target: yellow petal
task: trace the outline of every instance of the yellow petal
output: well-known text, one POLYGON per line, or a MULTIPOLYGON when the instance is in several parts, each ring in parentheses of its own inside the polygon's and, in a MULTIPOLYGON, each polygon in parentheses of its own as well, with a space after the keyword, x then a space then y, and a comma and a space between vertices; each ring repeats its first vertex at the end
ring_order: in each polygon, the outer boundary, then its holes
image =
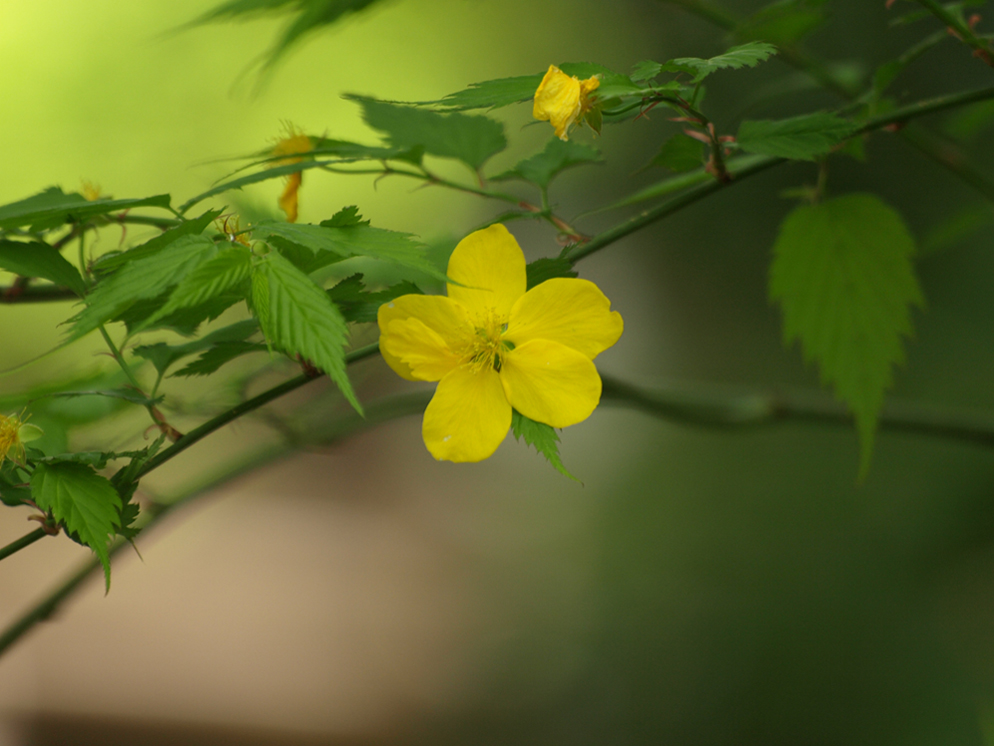
POLYGON ((299 171, 289 175, 285 188, 278 201, 279 207, 285 212, 288 222, 292 223, 296 222, 298 215, 298 191, 302 182, 302 175, 299 171))
POLYGON ((534 339, 543 339, 561 343, 582 353, 591 359, 615 343, 622 334, 623 322, 619 313, 610 311, 610 302, 593 282, 575 278, 554 278, 541 283, 524 294, 512 307, 504 339, 518 346, 534 339))
POLYGON ((592 105, 590 98, 590 94, 598 88, 600 84, 599 78, 595 76, 580 82, 580 100, 581 112, 589 111, 592 105))
POLYGON ((424 380, 414 375, 411 366, 389 352, 389 343, 385 343, 389 326, 393 321, 414 318, 420 321, 429 329, 441 337, 447 347, 451 350, 459 350, 467 338, 471 338, 475 332, 467 318, 464 309, 457 303, 443 296, 431 296, 412 294, 402 296, 382 305, 378 311, 378 322, 381 334, 380 341, 381 352, 388 365, 399 375, 408 380, 424 380))
POLYGON ((466 367, 460 367, 451 371, 441 380, 431 401, 425 411, 422 430, 424 441, 429 451, 436 459, 458 462, 475 462, 488 458, 502 442, 511 424, 511 406, 505 397, 498 374, 490 368, 476 373, 466 367))
POLYGON ((576 77, 568 76, 555 65, 551 65, 535 93, 533 107, 533 117, 541 121, 549 121, 555 127, 556 135, 566 141, 568 130, 580 113, 581 83, 576 77))
POLYGON ((532 340, 506 353, 502 359, 502 367, 499 375, 507 398, 513 408, 531 419, 559 428, 570 426, 587 418, 599 403, 602 385, 598 372, 589 357, 560 343, 546 340, 532 340))
POLYGON ((387 329, 387 333, 381 336, 381 349, 408 366, 414 379, 428 381, 438 381, 454 368, 460 365, 461 360, 448 346, 440 335, 415 318, 390 321, 387 329))
POLYGON ((456 247, 449 260, 447 272, 449 277, 463 286, 448 284, 448 296, 463 306, 473 321, 482 326, 483 320, 493 315, 503 319, 507 318, 515 301, 526 292, 526 264, 523 252, 514 237, 502 224, 495 224, 466 236, 456 247))

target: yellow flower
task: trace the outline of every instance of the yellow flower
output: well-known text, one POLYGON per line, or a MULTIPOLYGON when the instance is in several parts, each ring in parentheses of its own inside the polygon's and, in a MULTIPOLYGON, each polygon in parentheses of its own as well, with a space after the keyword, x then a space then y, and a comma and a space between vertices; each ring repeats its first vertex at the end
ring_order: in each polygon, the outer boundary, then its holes
MULTIPOLYGON (((273 156, 294 156, 312 151, 312 143, 310 137, 297 130, 293 124, 285 123, 285 136, 278 140, 271 151, 273 156)), ((285 188, 278 201, 279 207, 285 212, 288 222, 296 222, 298 215, 298 192, 302 182, 302 172, 295 172, 288 176, 285 188)), ((297 157, 287 157, 275 161, 279 165, 298 163, 304 159, 297 157)))
POLYGON ((617 341, 623 330, 622 318, 594 283, 570 277, 547 280, 526 292, 526 264, 521 248, 504 226, 496 224, 467 236, 457 246, 450 257, 447 274, 460 285, 449 284, 446 296, 404 295, 380 307, 378 315, 381 354, 394 371, 405 379, 440 382, 424 414, 422 433, 427 448, 436 459, 460 462, 479 461, 491 456, 503 440, 511 423, 513 408, 531 419, 559 428, 579 423, 591 414, 600 401, 601 380, 592 359, 617 341))
POLYGON ((556 135, 562 140, 568 140, 568 130, 576 122, 582 122, 585 115, 594 108, 589 95, 599 87, 600 81, 596 76, 581 81, 575 76, 568 76, 555 65, 550 66, 534 95, 533 115, 537 120, 548 121, 554 126, 556 135))
POLYGON ((101 187, 97 184, 95 184, 87 180, 82 180, 82 196, 88 201, 94 201, 101 198, 101 187))
POLYGON ((0 465, 7 458, 20 465, 24 465, 25 457, 25 450, 24 443, 38 439, 43 435, 43 431, 37 426, 26 423, 16 415, 0 415, 0 465))

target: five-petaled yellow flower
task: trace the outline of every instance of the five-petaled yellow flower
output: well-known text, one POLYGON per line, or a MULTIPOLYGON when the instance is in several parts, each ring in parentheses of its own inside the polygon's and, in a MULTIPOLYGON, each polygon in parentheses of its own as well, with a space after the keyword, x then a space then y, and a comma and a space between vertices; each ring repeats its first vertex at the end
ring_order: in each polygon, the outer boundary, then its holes
POLYGON ((548 121, 554 126, 556 135, 562 140, 568 140, 568 130, 575 122, 582 121, 584 116, 594 107, 589 95, 599 87, 600 81, 596 76, 581 81, 575 76, 566 75, 555 64, 550 66, 534 95, 533 114, 534 118, 541 121, 548 121))
POLYGON ((572 278, 549 279, 526 292, 526 262, 520 246, 503 225, 497 224, 470 234, 457 245, 450 258, 447 273, 456 284, 447 284, 448 296, 405 295, 379 307, 380 351, 391 368, 405 379, 440 382, 424 414, 422 433, 427 448, 436 459, 460 462, 480 461, 492 455, 507 434, 514 409, 534 420, 560 429, 586 420, 599 403, 602 383, 592 359, 619 340, 624 321, 593 282, 572 278))
MULTIPOLYGON (((285 123, 285 136, 278 140, 271 151, 273 156, 297 156, 308 152, 313 149, 310 137, 297 130, 293 124, 285 123)), ((298 192, 302 182, 302 172, 295 172, 288 175, 285 188, 278 201, 279 207, 285 212, 288 222, 296 222, 298 215, 298 192)), ((291 164, 303 161, 301 157, 286 157, 276 161, 277 165, 291 164)))

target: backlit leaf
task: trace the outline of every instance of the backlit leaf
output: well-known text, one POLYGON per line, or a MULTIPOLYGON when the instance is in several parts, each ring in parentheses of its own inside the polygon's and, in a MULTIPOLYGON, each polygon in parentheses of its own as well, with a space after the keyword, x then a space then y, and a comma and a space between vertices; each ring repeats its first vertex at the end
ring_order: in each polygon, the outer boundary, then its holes
POLYGON ((45 243, 37 242, 18 242, 0 239, 0 269, 22 276, 47 279, 58 285, 68 287, 80 296, 85 294, 86 286, 78 271, 57 249, 45 243))

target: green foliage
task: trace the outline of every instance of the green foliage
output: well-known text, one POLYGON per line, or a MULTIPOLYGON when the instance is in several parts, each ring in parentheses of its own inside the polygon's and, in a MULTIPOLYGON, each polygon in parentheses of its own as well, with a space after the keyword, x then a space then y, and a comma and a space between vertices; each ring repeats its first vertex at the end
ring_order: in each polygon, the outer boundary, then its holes
POLYGON ((195 236, 200 234, 215 220, 222 214, 222 210, 210 210, 195 218, 182 221, 177 225, 166 230, 160 234, 140 245, 123 252, 111 252, 98 257, 93 266, 93 271, 99 275, 109 273, 132 261, 156 254, 175 241, 186 236, 195 236))
POLYGON ((443 281, 445 277, 425 257, 426 247, 408 234, 371 227, 368 223, 357 218, 356 207, 348 207, 320 225, 288 223, 279 221, 263 220, 253 226, 253 238, 269 241, 281 249, 287 244, 304 249, 312 255, 313 259, 301 267, 306 274, 331 262, 346 258, 362 256, 389 262, 398 266, 431 275, 443 281))
POLYGON ((58 285, 67 287, 80 296, 85 294, 86 286, 78 271, 52 246, 41 242, 20 242, 0 239, 0 269, 22 276, 47 279, 58 285))
POLYGON ((79 338, 119 315, 139 300, 157 298, 167 289, 178 283, 202 262, 216 254, 216 246, 209 238, 197 235, 186 235, 168 244, 168 251, 161 250, 126 263, 122 268, 98 284, 86 298, 87 306, 73 319, 74 324, 66 340, 71 341, 79 338))
POLYGON ((544 423, 536 422, 513 410, 512 415, 512 429, 515 439, 519 441, 523 438, 526 444, 534 447, 538 453, 544 456, 547 460, 558 472, 574 481, 579 482, 577 478, 566 470, 559 455, 558 445, 560 441, 559 437, 554 428, 544 423))
POLYGON ((261 295, 265 295, 265 311, 256 315, 269 343, 292 356, 298 355, 327 374, 336 384, 355 409, 361 413, 362 408, 351 386, 346 371, 344 351, 347 329, 344 318, 325 291, 278 253, 271 252, 253 268, 253 299, 257 304, 261 295))
POLYGON ((851 135, 854 128, 850 122, 830 113, 814 113, 784 120, 742 121, 736 140, 739 146, 747 152, 793 159, 812 160, 828 154, 833 148, 851 135))
POLYGON ((385 134, 390 144, 400 148, 423 147, 425 153, 441 157, 458 159, 474 170, 479 170, 489 158, 506 148, 507 142, 502 124, 485 116, 474 116, 457 113, 438 113, 413 106, 390 103, 363 96, 349 95, 345 97, 362 105, 364 119, 369 126, 385 134))
POLYGON ((724 53, 709 59, 691 58, 680 58, 674 59, 662 66, 662 70, 668 72, 682 72, 691 76, 693 85, 699 83, 715 72, 722 69, 740 69, 744 67, 754 67, 778 52, 776 47, 769 43, 758 41, 754 41, 730 48, 724 53))
POLYGON ((675 173, 683 173, 701 168, 704 163, 704 144, 697 140, 682 133, 677 133, 666 140, 648 165, 664 167, 675 173))
POLYGON ((66 194, 59 187, 50 187, 39 194, 18 202, 8 204, 0 207, 0 229, 7 230, 29 226, 32 232, 36 232, 51 229, 70 222, 82 222, 88 219, 114 212, 145 206, 168 208, 170 204, 170 195, 160 195, 139 199, 101 199, 90 201, 77 193, 66 194))
MULTIPOLYGON (((164 375, 175 362, 191 355, 211 350, 216 346, 243 341, 260 330, 255 318, 235 323, 212 332, 199 339, 180 345, 170 345, 163 343, 135 347, 133 353, 151 362, 160 375, 164 375)), ((182 371, 176 375, 183 375, 182 371)))
POLYGON ((784 46, 797 42, 819 27, 826 18, 824 7, 827 0, 778 0, 759 10, 738 24, 734 32, 736 37, 743 39, 763 40, 784 46))
POLYGON ((65 527, 71 537, 92 549, 99 559, 104 569, 106 589, 110 589, 110 567, 108 542, 121 526, 121 499, 111 482, 94 471, 92 467, 84 463, 62 462, 37 464, 30 480, 32 500, 43 510, 49 511, 57 522, 65 527))
POLYGON ((471 84, 468 89, 448 94, 439 100, 419 102, 423 105, 437 105, 452 111, 458 111, 485 108, 495 109, 532 99, 543 77, 543 73, 530 75, 497 79, 471 84))
POLYGON ((924 302, 913 268, 914 242, 899 215, 873 194, 851 194, 819 204, 797 208, 785 219, 776 242, 770 280, 770 298, 780 303, 784 314, 784 344, 800 339, 806 361, 817 361, 823 383, 832 386, 837 396, 848 405, 854 414, 861 443, 861 474, 867 473, 877 423, 885 392, 892 384, 892 367, 904 360, 902 338, 912 334, 911 307, 924 302))
POLYGON ((421 290, 415 284, 405 281, 376 292, 371 292, 365 289, 361 272, 344 279, 327 291, 328 295, 341 312, 347 322, 363 323, 376 322, 378 309, 381 305, 405 294, 421 294, 421 290))
POLYGON ((552 138, 547 143, 543 151, 518 163, 513 169, 493 177, 494 181, 513 179, 521 179, 535 184, 543 189, 547 188, 553 178, 567 168, 579 165, 602 162, 599 151, 592 147, 573 141, 563 141, 558 138, 552 138))
POLYGON ((224 365, 246 354, 257 352, 268 352, 266 344, 244 341, 221 341, 215 343, 203 351, 199 357, 174 373, 175 377, 207 376, 215 372, 224 365))
POLYGON ((578 273, 573 268, 573 263, 563 255, 554 258, 546 257, 533 261, 526 266, 527 290, 549 279, 564 277, 577 277, 578 273))

